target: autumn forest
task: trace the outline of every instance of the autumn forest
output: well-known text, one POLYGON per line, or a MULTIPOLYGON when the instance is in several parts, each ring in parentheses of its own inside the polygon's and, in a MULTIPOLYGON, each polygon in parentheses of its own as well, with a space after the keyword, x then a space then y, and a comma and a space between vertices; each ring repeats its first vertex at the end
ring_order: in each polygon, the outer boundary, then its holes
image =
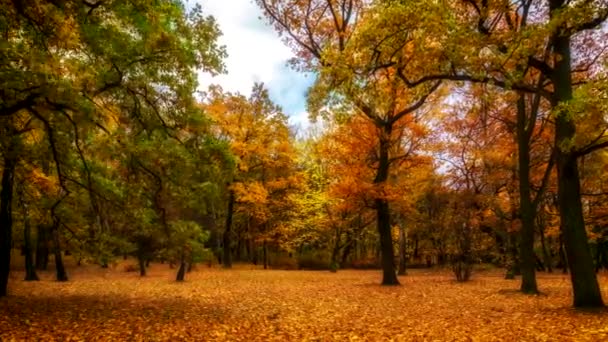
POLYGON ((200 81, 199 74, 225 75, 228 53, 216 19, 203 6, 192 1, 166 0, 0 0, 0 340, 131 340, 135 341, 218 340, 396 340, 401 341, 608 340, 608 313, 604 308, 608 283, 608 0, 251 0, 263 15, 259 18, 293 54, 289 67, 314 79, 305 96, 309 124, 295 126, 261 79, 245 94, 200 81))

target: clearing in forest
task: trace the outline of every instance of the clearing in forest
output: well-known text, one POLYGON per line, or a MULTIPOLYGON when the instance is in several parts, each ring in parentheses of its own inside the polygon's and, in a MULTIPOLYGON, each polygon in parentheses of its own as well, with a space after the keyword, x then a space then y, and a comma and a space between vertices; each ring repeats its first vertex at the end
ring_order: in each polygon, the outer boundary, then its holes
MULTIPOLYGON (((608 311, 585 312, 572 309, 569 278, 561 274, 539 274, 539 283, 544 295, 528 296, 516 292, 520 281, 504 280, 500 271, 477 272, 469 283, 455 283, 452 273, 445 271, 411 270, 408 276, 400 277, 401 287, 380 287, 380 272, 346 270, 335 273, 316 271, 285 271, 238 268, 234 270, 201 267, 189 274, 183 283, 173 282, 174 272, 165 265, 152 265, 148 277, 141 278, 135 273, 124 272, 122 267, 104 270, 96 266, 85 266, 70 270, 72 281, 65 283, 54 282, 52 272, 42 272, 42 282, 21 282, 23 273, 14 272, 9 287, 11 295, 0 299, 0 341, 18 340, 83 340, 176 341, 180 340, 245 341, 343 340, 450 341, 555 341, 574 340, 591 341, 608 340, 608 311)), ((608 275, 603 274, 599 277, 604 296, 608 295, 608 275)))

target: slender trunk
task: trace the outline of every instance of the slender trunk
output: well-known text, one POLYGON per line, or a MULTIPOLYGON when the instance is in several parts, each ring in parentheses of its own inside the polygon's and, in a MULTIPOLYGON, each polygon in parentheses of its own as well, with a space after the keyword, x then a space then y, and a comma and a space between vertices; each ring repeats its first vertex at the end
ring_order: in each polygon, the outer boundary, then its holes
POLYGON ((507 243, 508 247, 507 248, 508 258, 507 265, 507 271, 504 279, 515 280, 515 276, 520 274, 519 260, 518 256, 517 241, 516 233, 512 232, 509 232, 507 243))
POLYGON ((138 251, 137 257, 139 266, 140 276, 146 276, 146 270, 144 254, 142 251, 138 251))
POLYGON ((56 270, 56 280, 61 282, 68 281, 68 277, 65 269, 62 257, 61 250, 58 227, 59 223, 56 218, 55 224, 54 222, 51 233, 52 235, 54 247, 54 254, 56 270))
POLYGON ((35 267, 32 253, 31 240, 31 229, 28 210, 24 204, 24 241, 25 263, 25 272, 26 270, 25 279, 27 281, 37 281, 40 279, 37 275, 35 267))
POLYGON ((346 264, 347 266, 347 261, 350 254, 353 249, 355 242, 352 238, 352 236, 348 235, 349 240, 347 242, 342 252, 340 266, 344 268, 346 264))
POLYGON ((179 282, 184 281, 186 268, 186 261, 184 252, 182 250, 182 253, 180 257, 180 266, 177 273, 176 280, 177 281, 179 282))
POLYGON ((566 256, 564 244, 563 239, 563 235, 564 234, 560 233, 559 240, 559 257, 560 263, 562 267, 562 271, 563 275, 568 273, 568 262, 566 256))
POLYGON ((8 152, 4 159, 4 166, 2 174, 0 197, 0 297, 6 296, 10 269, 12 234, 12 225, 13 221, 12 214, 12 204, 14 177, 16 162, 15 158, 10 157, 8 152))
POLYGON ((245 243, 245 247, 246 257, 248 261, 252 262, 251 247, 251 243, 250 239, 246 239, 245 243))
MULTIPOLYGON (((380 242, 381 262, 383 273, 382 285, 400 285, 395 271, 394 258, 394 253, 390 222, 390 210, 388 200, 378 197, 375 201, 375 207, 377 214, 377 226, 380 242)), ((390 163, 389 156, 390 139, 392 128, 390 125, 385 125, 380 138, 379 149, 379 157, 377 173, 373 183, 381 187, 388 180, 390 163)))
POLYGON ((234 192, 230 189, 229 195, 227 213, 225 229, 223 236, 223 268, 231 268, 232 266, 231 252, 230 248, 231 244, 231 232, 233 215, 235 198, 234 192))
POLYGON ((267 242, 265 239, 263 242, 263 268, 266 269, 268 268, 268 255, 267 246, 267 242))
POLYGON ((48 239, 48 228, 46 225, 38 224, 36 231, 36 248, 35 263, 36 269, 41 270, 47 270, 48 266, 49 254, 48 239))
MULTIPOLYGON (((551 77, 554 88, 552 103, 553 108, 558 110, 555 119, 555 136, 554 143, 556 150, 556 161, 558 180, 558 206, 563 232, 574 297, 573 302, 574 307, 600 307, 604 305, 593 265, 593 260, 589 247, 587 234, 585 229, 580 188, 580 179, 576 155, 571 146, 576 134, 575 124, 571 115, 558 107, 567 103, 573 99, 570 38, 566 35, 557 35, 553 38, 554 68, 551 77)), ((561 10, 565 0, 550 0, 550 9, 552 15, 561 10)))
POLYGON ((400 223, 399 228, 399 258, 398 275, 407 275, 407 257, 406 253, 407 241, 407 234, 405 224, 402 219, 401 225, 400 223))
POLYGON ((335 230, 335 237, 334 246, 332 252, 330 263, 329 267, 331 272, 337 272, 339 265, 337 264, 337 260, 340 249, 340 229, 336 227, 335 230))
POLYGON ((535 218, 536 210, 531 199, 530 180, 530 154, 529 139, 526 128, 527 121, 526 116, 525 95, 520 94, 517 103, 517 134, 518 156, 519 196, 521 222, 520 237, 520 263, 522 278, 520 290, 524 293, 534 294, 538 293, 535 270, 534 242, 535 218))
MULTIPOLYGON (((237 244, 236 251, 235 259, 239 262, 243 261, 242 260, 242 259, 243 239, 239 236, 237 240, 237 244)), ((240 235, 239 233, 238 235, 240 235)))
POLYGON ((546 241, 544 231, 544 227, 540 226, 539 227, 541 245, 543 256, 544 262, 548 273, 552 273, 552 261, 546 245, 546 241))

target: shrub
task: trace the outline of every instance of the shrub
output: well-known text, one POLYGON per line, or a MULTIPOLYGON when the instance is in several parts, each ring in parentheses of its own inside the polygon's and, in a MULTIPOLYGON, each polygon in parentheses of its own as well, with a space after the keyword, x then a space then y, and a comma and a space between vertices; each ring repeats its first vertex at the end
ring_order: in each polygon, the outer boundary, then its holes
POLYGON ((351 268, 356 269, 363 269, 361 270, 370 269, 378 269, 380 268, 380 264, 378 259, 373 257, 369 258, 368 256, 368 258, 364 258, 353 260, 350 264, 351 268))
POLYGON ((293 258, 286 255, 278 255, 270 258, 269 259, 269 266, 274 269, 291 270, 293 270, 298 269, 298 265, 297 261, 293 258))
POLYGON ((330 259, 327 253, 319 252, 311 252, 307 253, 299 254, 297 261, 297 265, 299 269, 318 270, 326 270, 330 269, 330 259))
POLYGON ((139 266, 134 264, 127 264, 123 266, 125 272, 138 272, 139 270, 139 266))

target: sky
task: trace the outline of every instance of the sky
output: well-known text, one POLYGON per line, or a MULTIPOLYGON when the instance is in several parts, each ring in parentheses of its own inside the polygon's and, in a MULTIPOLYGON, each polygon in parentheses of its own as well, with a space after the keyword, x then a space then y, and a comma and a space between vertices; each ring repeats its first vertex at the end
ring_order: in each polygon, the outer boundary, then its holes
POLYGON ((225 91, 236 92, 249 96, 254 82, 263 82, 268 89, 272 100, 283 108, 284 113, 288 115, 290 124, 297 125, 304 127, 308 126, 308 116, 306 112, 306 91, 313 81, 312 77, 292 70, 286 63, 293 55, 289 48, 285 46, 274 30, 262 16, 261 10, 250 0, 197 0, 202 6, 205 14, 214 16, 222 32, 219 43, 226 46, 228 56, 225 60, 227 73, 213 77, 207 73, 199 76, 200 90, 204 90, 211 84, 219 84, 225 91))

